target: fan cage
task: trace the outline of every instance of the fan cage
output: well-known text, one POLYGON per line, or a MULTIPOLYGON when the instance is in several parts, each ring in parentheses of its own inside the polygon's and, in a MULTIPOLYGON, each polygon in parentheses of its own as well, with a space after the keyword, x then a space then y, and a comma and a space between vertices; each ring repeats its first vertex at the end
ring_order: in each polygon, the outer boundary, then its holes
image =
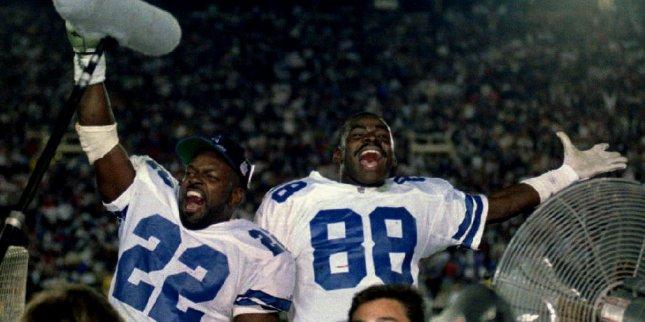
POLYGON ((553 196, 538 208, 518 230, 508 246, 499 264, 494 277, 493 286, 502 298, 509 302, 517 321, 597 321, 603 300, 614 290, 620 287, 625 279, 633 277, 641 279, 645 277, 645 267, 643 263, 645 244, 645 187, 640 183, 623 179, 603 178, 578 183, 553 196))
POLYGON ((28 264, 28 251, 23 247, 9 246, 3 261, 0 264, 0 321, 4 321, 11 322, 19 320, 23 312, 25 304, 26 288, 28 264))

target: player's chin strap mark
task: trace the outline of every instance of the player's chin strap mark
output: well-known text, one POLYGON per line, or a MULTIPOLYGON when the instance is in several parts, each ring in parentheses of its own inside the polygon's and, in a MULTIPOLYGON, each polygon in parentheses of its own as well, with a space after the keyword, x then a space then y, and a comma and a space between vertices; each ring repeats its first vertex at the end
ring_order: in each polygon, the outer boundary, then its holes
POLYGON ((80 143, 83 150, 87 155, 90 163, 92 164, 97 160, 103 157, 115 147, 119 142, 116 123, 110 125, 96 126, 83 126, 77 123, 76 123, 75 128, 78 134, 80 143))

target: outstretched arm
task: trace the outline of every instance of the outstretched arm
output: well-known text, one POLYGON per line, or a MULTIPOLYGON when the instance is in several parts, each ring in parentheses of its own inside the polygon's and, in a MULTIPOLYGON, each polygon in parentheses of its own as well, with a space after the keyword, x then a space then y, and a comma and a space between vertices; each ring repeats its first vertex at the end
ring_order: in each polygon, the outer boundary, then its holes
POLYGON ((577 181, 587 179, 596 175, 625 168, 627 159, 617 152, 605 151, 610 146, 606 143, 594 145, 591 149, 583 151, 578 150, 571 142, 568 136, 563 132, 555 133, 560 139, 564 147, 564 162, 560 168, 548 172, 540 176, 522 181, 522 183, 506 188, 494 193, 489 196, 489 206, 487 218, 487 223, 500 222, 532 209, 562 189, 577 181))
MULTIPOLYGON (((90 80, 90 85, 86 88, 77 108, 78 120, 76 127, 83 150, 87 153, 89 159, 95 168, 98 187, 104 201, 109 202, 113 201, 125 191, 134 180, 135 171, 124 149, 119 143, 116 131, 116 125, 106 90, 103 82, 105 78, 105 59, 103 58, 100 62, 90 80)), ((84 37, 75 32, 72 26, 68 24, 68 36, 75 52, 75 79, 77 83, 81 76, 83 67, 87 62, 96 44, 98 44, 99 38, 90 36, 84 37)))
POLYGON ((489 206, 486 223, 494 223, 504 221, 522 213, 524 213, 536 207, 540 202, 540 197, 536 190, 527 184, 520 183, 503 189, 493 193, 488 198, 489 202, 489 206))

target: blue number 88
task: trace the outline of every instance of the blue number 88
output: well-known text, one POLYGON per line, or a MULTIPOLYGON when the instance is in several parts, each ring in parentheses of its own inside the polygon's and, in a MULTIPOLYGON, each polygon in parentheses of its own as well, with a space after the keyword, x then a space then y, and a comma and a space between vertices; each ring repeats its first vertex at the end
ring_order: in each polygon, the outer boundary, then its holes
MULTIPOLYGON (((367 274, 365 254, 363 225, 361 216, 350 209, 335 209, 319 211, 310 223, 312 246, 314 250, 314 261, 313 265, 316 282, 327 290, 356 287, 367 274), (339 253, 346 253, 347 259, 347 272, 331 273, 331 256, 339 253), (329 225, 343 223, 345 234, 344 238, 329 238, 329 225)), ((411 263, 417 238, 416 220, 404 207, 378 207, 369 214, 372 237, 374 243, 372 260, 375 268, 375 273, 385 284, 412 284, 411 263), (395 268, 389 255, 394 253, 403 254, 400 270, 395 268), (391 221, 390 227, 399 227, 401 229, 392 228, 389 233, 387 221, 391 221)))

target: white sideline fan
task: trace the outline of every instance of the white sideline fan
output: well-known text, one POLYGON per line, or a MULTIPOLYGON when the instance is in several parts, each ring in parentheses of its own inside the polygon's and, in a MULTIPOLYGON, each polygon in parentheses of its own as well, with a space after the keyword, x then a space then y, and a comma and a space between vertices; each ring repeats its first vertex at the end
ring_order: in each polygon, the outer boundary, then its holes
POLYGON ((5 321, 10 322, 19 320, 23 312, 26 298, 26 290, 28 255, 27 250, 23 247, 9 246, 5 258, 0 265, 0 321, 5 321))
POLYGON ((549 199, 535 211, 519 229, 508 246, 494 276, 493 286, 498 294, 510 304, 515 321, 603 321, 612 322, 645 321, 645 185, 636 182, 622 179, 603 178, 583 182, 570 187, 549 199))

